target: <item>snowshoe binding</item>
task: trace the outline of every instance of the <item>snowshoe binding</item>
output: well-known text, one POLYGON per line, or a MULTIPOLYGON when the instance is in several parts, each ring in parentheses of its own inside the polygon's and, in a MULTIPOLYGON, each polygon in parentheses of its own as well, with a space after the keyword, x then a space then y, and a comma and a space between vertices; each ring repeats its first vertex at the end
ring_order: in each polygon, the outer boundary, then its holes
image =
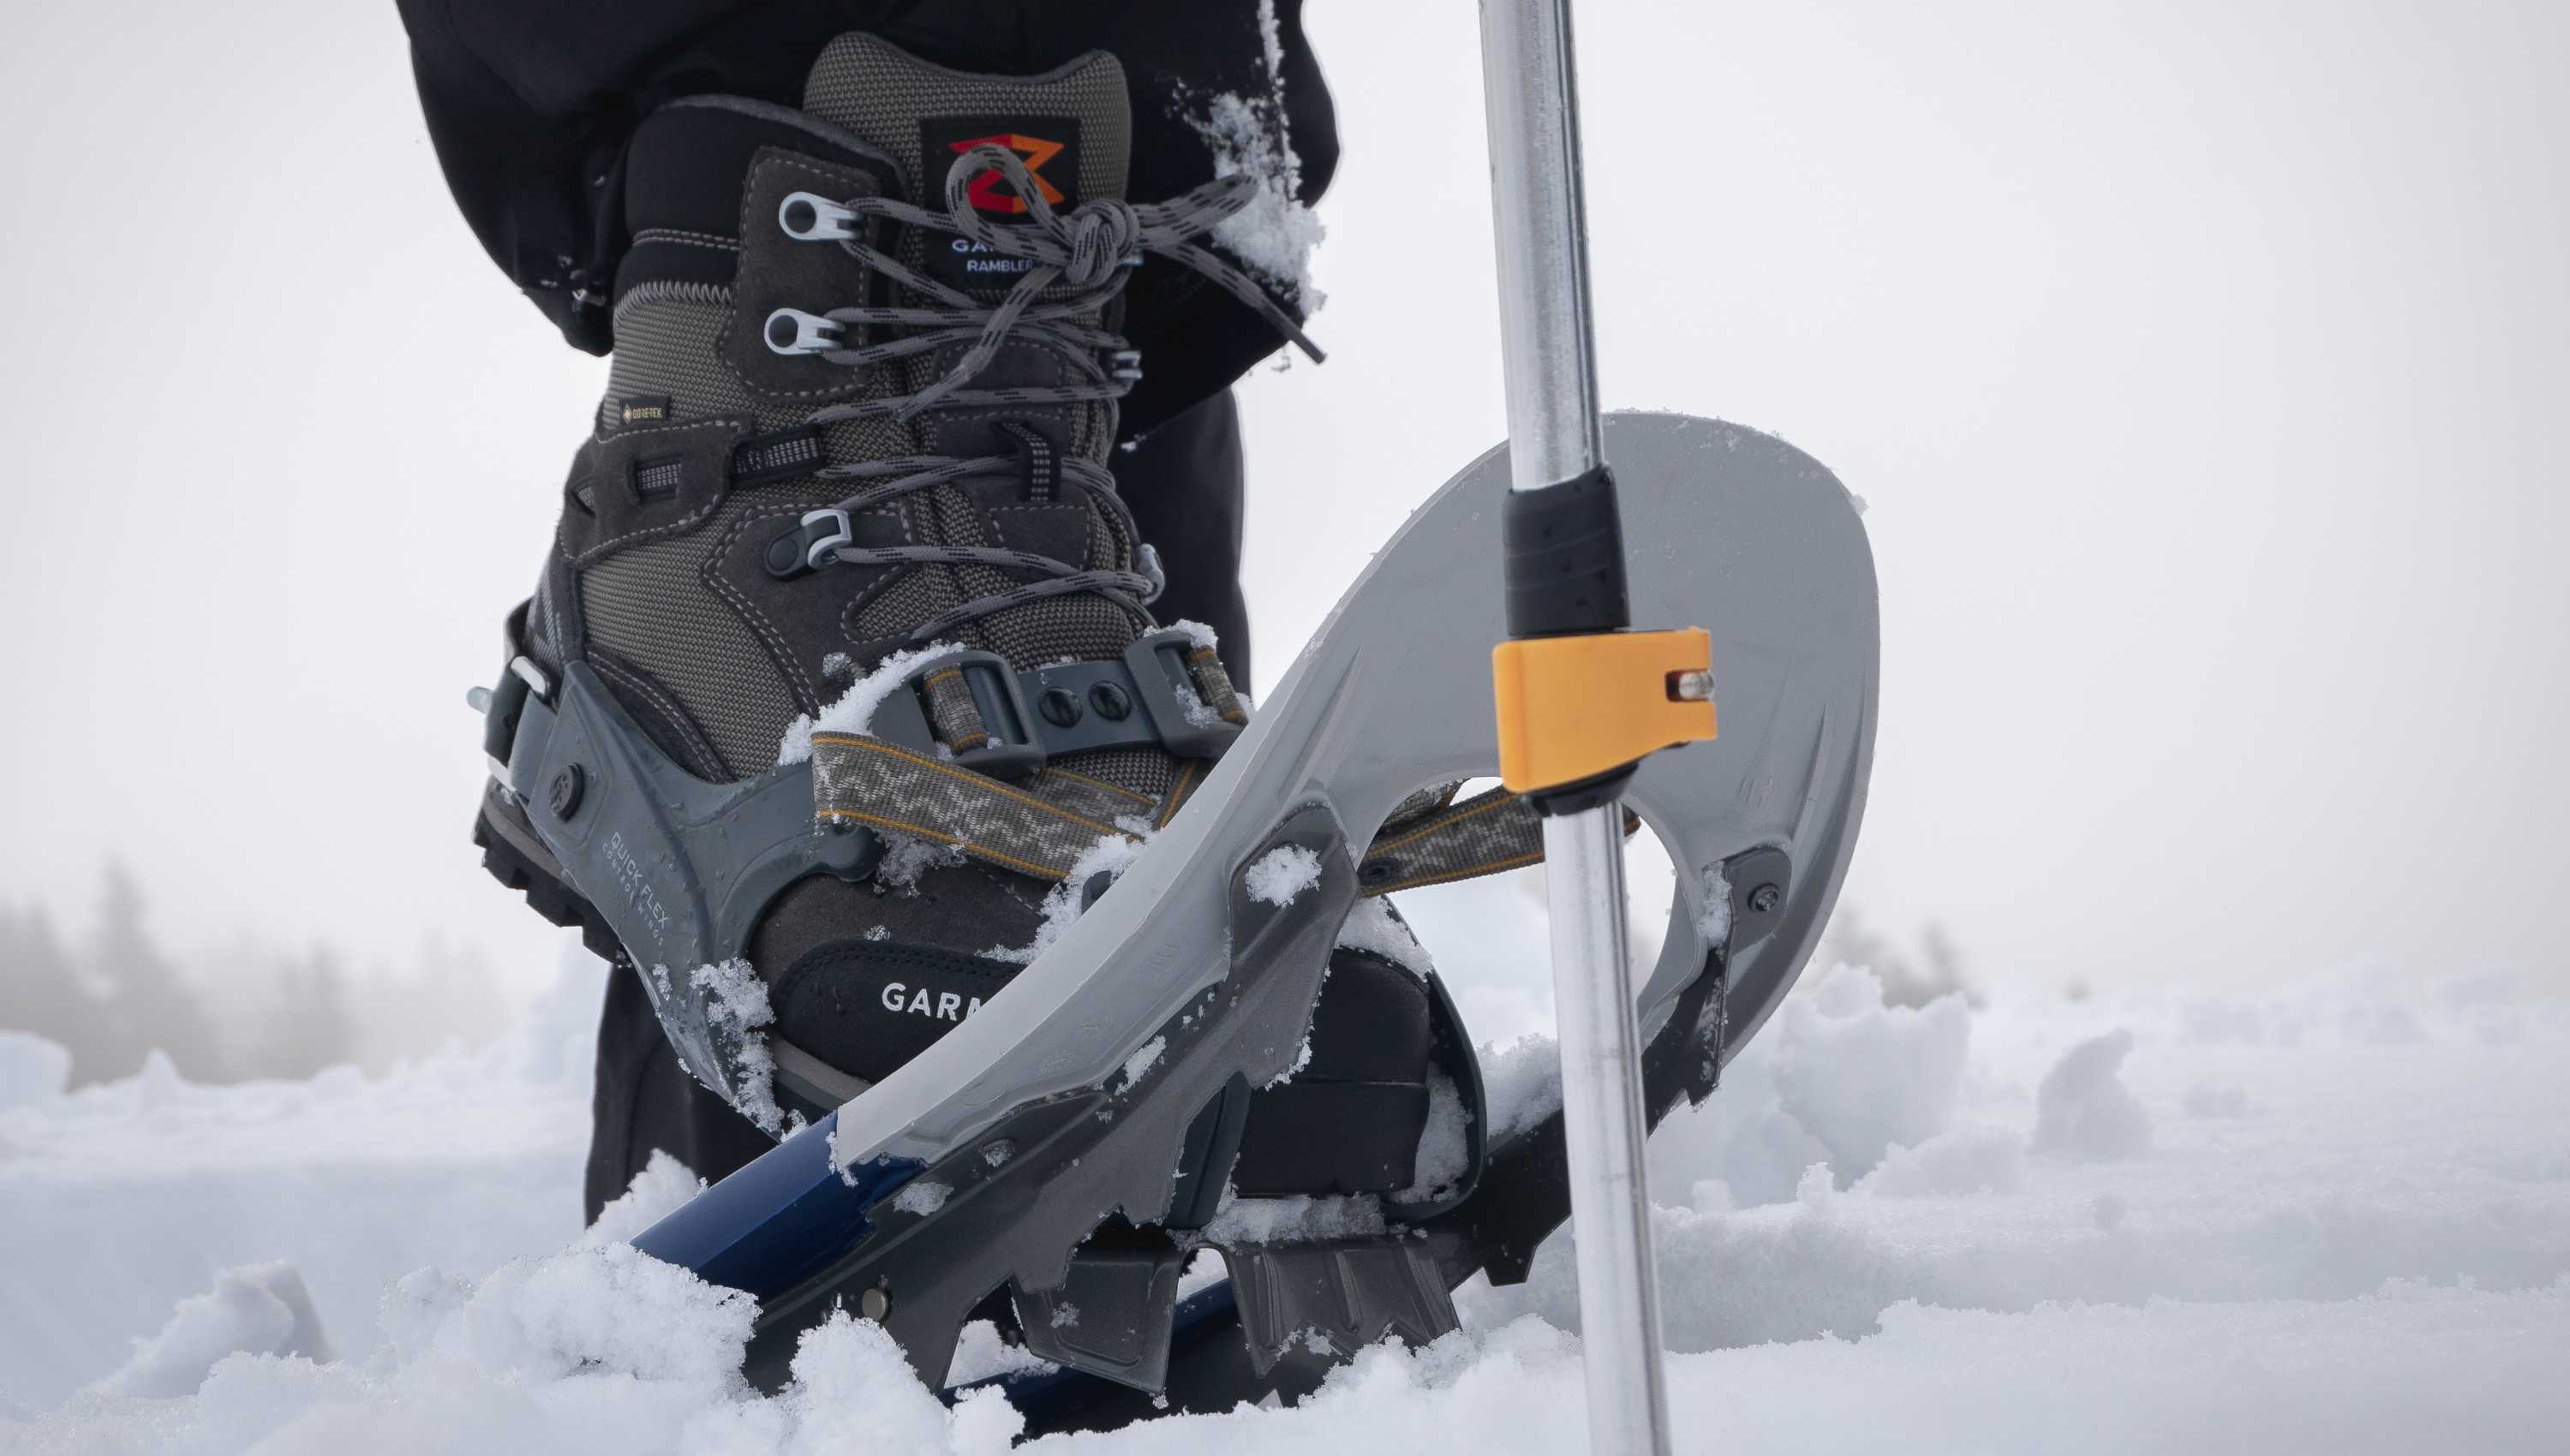
MULTIPOLYGON (((713 97, 671 104, 644 123, 630 154, 631 258, 617 285, 618 360, 596 433, 573 470, 558 550, 513 628, 510 669, 482 701, 495 779, 477 830, 493 872, 636 967, 685 1068, 783 1141, 637 1242, 760 1302, 748 1373, 780 1380, 801 1331, 839 1307, 882 1322, 932 1384, 945 1384, 963 1324, 998 1315, 1053 1371, 1012 1382, 1037 1430, 1310 1390, 1332 1362, 1389 1333, 1424 1341, 1454 1326, 1450 1289, 1479 1270, 1511 1280, 1566 1213, 1557 1105, 1490 1102, 1460 1017, 1384 894, 1533 862, 1536 819, 1503 792, 1455 799, 1459 782, 1495 771, 1488 649, 1505 634, 1499 590, 1474 568, 1496 557, 1505 463, 1495 451, 1442 490, 1384 549, 1253 718, 1202 631, 1151 620, 1152 564, 1102 466, 1133 365, 1109 327, 1114 296, 1142 256, 1173 260, 1300 336, 1253 282, 1195 241, 1256 186, 1231 179, 1158 206, 1122 202, 1123 87, 1113 59, 1096 54, 1040 78, 961 77, 850 35, 816 63, 802 112, 713 97), (1229 1280, 1179 1301, 1181 1268, 1199 1248, 1220 1251, 1229 1280)), ((1636 619, 1708 623, 1729 718, 1720 737, 1646 759, 1626 795, 1679 867, 1670 927, 1640 999, 1650 1115, 1705 1094, 1808 957, 1852 851, 1873 743, 1877 636, 1871 559, 1849 496, 1817 462, 1753 431, 1674 415, 1613 416, 1605 444, 1623 487, 1636 619)))

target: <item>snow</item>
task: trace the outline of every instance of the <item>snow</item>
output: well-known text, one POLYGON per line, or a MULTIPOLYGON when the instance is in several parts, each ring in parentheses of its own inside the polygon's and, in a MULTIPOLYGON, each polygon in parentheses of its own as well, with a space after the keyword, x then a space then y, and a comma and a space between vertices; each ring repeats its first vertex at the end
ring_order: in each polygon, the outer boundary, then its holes
POLYGON ((746 959, 735 958, 716 964, 697 967, 690 976, 691 985, 710 993, 704 1004, 707 1022, 717 1033, 728 1031, 738 1039, 732 1083, 737 1092, 736 1109, 773 1137, 783 1134, 787 1119, 773 1096, 774 1058, 758 1029, 774 1021, 765 982, 746 959))
POLYGON ((1380 1201, 1371 1196, 1260 1198, 1232 1198, 1226 1189, 1226 1200, 1202 1232, 1205 1241, 1216 1244, 1291 1244, 1383 1233, 1386 1227, 1380 1201))
MULTIPOLYGON (((1986 975, 1987 1006, 1888 1007, 1870 973, 1815 968, 1703 1107, 1677 1114, 1652 1144, 1655 1233, 1680 1451, 2554 1450, 2570 1420, 2570 1004, 2534 986, 2425 974, 2330 974, 2246 996, 2135 988, 2072 999, 1986 975), (2111 1130, 2127 1106, 2147 1118, 2146 1144, 2111 1130)), ((843 1315, 807 1338, 786 1391, 759 1398, 733 1375, 746 1308, 621 1244, 696 1187, 688 1171, 660 1158, 589 1239, 576 1228, 600 968, 581 959, 531 1022, 491 1052, 299 1082, 199 1088, 158 1066, 140 1077, 0 1109, 0 1449, 147 1453, 547 1451, 552 1453, 1004 1451, 1019 1424, 987 1395, 951 1412, 920 1386, 875 1327, 843 1315), (168 1353, 169 1397, 90 1390, 139 1362, 138 1336, 168 1353), (309 1327, 277 1318, 279 1262, 308 1291, 309 1327), (337 1358, 274 1352, 307 1336, 337 1358)), ((1175 1417, 1049 1447, 1120 1453, 1578 1449, 1584 1436, 1571 1249, 1556 1236, 1520 1287, 1459 1290, 1466 1328, 1422 1350, 1372 1349, 1300 1408, 1175 1417)), ((1496 1126, 1544 1104, 1551 1056, 1535 1022, 1492 1017, 1475 1031, 1515 1045, 1488 1058, 1496 1126)), ((1365 1201, 1234 1200, 1219 1232, 1313 1237, 1363 1224, 1365 1201)), ((1499 976, 1506 916, 1492 913, 1493 942, 1438 946, 1449 964, 1499 976)), ((965 1369, 1024 1360, 986 1327, 967 1335, 965 1369)))
POLYGON ((1082 913, 1086 884, 1097 875, 1119 876, 1138 858, 1144 843, 1143 837, 1121 834, 1101 836, 1075 860, 1068 877, 1049 891, 1041 907, 1042 916, 1033 940, 1023 946, 987 946, 978 953, 986 957, 1019 964, 1031 964, 1082 913))
POLYGON ((1727 946, 1730 931, 1732 888, 1719 865, 1706 866, 1701 873, 1705 900, 1694 920, 1694 926, 1706 947, 1727 946))
POLYGON ((1415 1154, 1413 1184, 1396 1196, 1399 1202, 1412 1204, 1428 1203, 1449 1194, 1470 1168, 1469 1128, 1473 1118, 1453 1080, 1441 1072, 1431 1073, 1429 1108, 1415 1154))
POLYGON ((60 1045, 32 1033, 0 1029, 0 1110, 32 1105, 60 1095, 68 1087, 72 1064, 71 1053, 60 1045))
POLYGON ((2150 1116, 2122 1082, 2119 1069, 2136 1044, 2131 1031, 2120 1029, 2082 1042, 2068 1050, 2044 1078, 2037 1091, 2037 1116, 2031 1144, 2034 1151, 2091 1159, 2129 1158, 2147 1150, 2151 1136, 2150 1116))
POLYGON ((943 1208, 952 1193, 952 1186, 933 1180, 915 1179, 902 1187, 892 1200, 892 1207, 898 1211, 925 1218, 933 1215, 943 1208))
POLYGON ((1557 1043, 1551 1037, 1530 1035, 1504 1046, 1482 1048, 1486 1106, 1491 1120, 1490 1138, 1504 1139, 1533 1126, 1562 1105, 1557 1043))
POLYGON ((895 652, 882 659, 872 671, 854 681, 840 697, 822 708, 817 715, 799 715, 789 724, 780 742, 776 763, 780 767, 812 758, 812 737, 817 731, 856 735, 869 733, 873 714, 891 693, 936 659, 960 653, 966 649, 954 643, 936 642, 908 651, 895 652))
POLYGON ((160 1333, 138 1343, 131 1360, 87 1389, 105 1396, 176 1397, 194 1394, 218 1359, 237 1351, 325 1360, 331 1355, 298 1273, 286 1264, 272 1263, 219 1271, 213 1289, 182 1301, 160 1333))
POLYGON ((1218 636, 1214 628, 1199 621, 1183 618, 1169 624, 1167 629, 1184 633, 1196 648, 1204 650, 1215 650, 1218 645, 1218 636))
MULTIPOLYGON (((931 869, 961 867, 968 859, 961 846, 898 833, 878 831, 882 852, 871 880, 879 894, 888 893, 912 899, 919 895, 918 882, 931 869)), ((888 927, 878 925, 872 928, 889 932, 888 927)))
POLYGON ((1306 890, 1318 884, 1322 875, 1321 857, 1314 851, 1303 846, 1285 845, 1274 849, 1251 865, 1245 876, 1245 889, 1251 901, 1280 908, 1289 906, 1306 890))
POLYGON ((1226 93, 1209 98, 1206 115, 1194 124, 1212 152, 1216 177, 1251 176, 1261 184, 1249 206, 1215 226, 1212 236, 1307 315, 1317 311, 1324 300, 1310 277, 1310 258, 1326 232, 1318 215, 1298 199, 1302 167, 1288 136, 1283 108, 1273 100, 1226 93))
POLYGON ((1387 898, 1371 897, 1360 899, 1343 923, 1336 940, 1337 946, 1372 952, 1425 978, 1434 969, 1432 959, 1413 931, 1396 916, 1387 898))
POLYGON ((1159 1061, 1166 1048, 1165 1037, 1154 1036, 1135 1051, 1123 1064, 1121 1069, 1122 1079, 1120 1090, 1128 1090, 1159 1061))

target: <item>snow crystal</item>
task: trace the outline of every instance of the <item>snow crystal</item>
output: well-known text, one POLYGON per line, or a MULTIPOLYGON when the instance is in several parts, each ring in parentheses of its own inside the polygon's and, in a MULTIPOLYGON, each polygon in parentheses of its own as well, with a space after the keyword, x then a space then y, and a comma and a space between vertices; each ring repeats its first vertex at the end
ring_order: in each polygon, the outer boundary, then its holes
POLYGON ((1360 899, 1343 921, 1335 945, 1374 953, 1425 978, 1435 968, 1428 952, 1383 896, 1360 899))
POLYGON ((878 832, 883 853, 870 880, 879 894, 895 894, 912 899, 919 894, 918 882, 931 869, 960 867, 967 862, 967 856, 960 846, 892 832, 878 832))
POLYGON ((778 767, 811 759, 813 736, 817 731, 856 735, 870 732, 873 713, 891 694, 928 662, 966 650, 957 644, 937 642, 909 651, 896 652, 882 659, 872 671, 857 679, 838 699, 823 707, 817 715, 798 715, 783 733, 776 760, 778 767))
POLYGON ((1190 619, 1180 619, 1169 624, 1167 629, 1184 633, 1196 648, 1204 650, 1215 650, 1218 645, 1218 636, 1215 629, 1204 623, 1190 619))
POLYGON ((882 941, 890 938, 891 933, 888 924, 878 922, 867 927, 863 933, 862 938, 868 941, 882 941))
POLYGON ((1032 964, 1082 912, 1086 884, 1098 875, 1120 876, 1142 852, 1142 840, 1118 834, 1101 837, 1078 857, 1065 881, 1052 887, 1041 906, 1042 917, 1032 942, 1020 947, 992 946, 978 952, 985 957, 1020 964, 1032 964))
POLYGON ((1283 107, 1270 98, 1251 99, 1227 92, 1210 98, 1206 117, 1194 124, 1212 151, 1216 177, 1248 176, 1258 181, 1259 190, 1251 204, 1215 226, 1213 237, 1307 314, 1318 311, 1324 299, 1309 277, 1309 260, 1326 231, 1317 215, 1300 201, 1301 162, 1292 148, 1283 107))
POLYGON ((2074 1045, 2044 1077, 2037 1092, 2037 1117, 2031 1145, 2035 1152, 2098 1160, 2131 1157, 2148 1149, 2152 1133, 2150 1116, 2123 1083, 2119 1068, 2136 1043, 2130 1030, 2122 1029, 2074 1045))
POLYGON ((1050 1314, 1050 1323, 1053 1328, 1072 1328, 1078 1325, 1080 1316, 1076 1305, 1067 1300, 1055 1305, 1050 1314))
POLYGON ((299 1273, 288 1264, 271 1263, 221 1270, 212 1289, 181 1302, 166 1325, 151 1338, 139 1341, 131 1358, 122 1367, 87 1388, 99 1395, 167 1398, 195 1393, 217 1362, 237 1352, 328 1360, 332 1356, 299 1273))
POLYGON ((1310 848, 1285 844, 1269 852, 1250 867, 1245 876, 1245 889, 1251 901, 1280 908, 1290 906, 1302 892, 1318 884, 1322 876, 1320 856, 1310 848))
POLYGON ((758 1029, 774 1021, 765 983, 746 960, 736 958, 697 968, 690 977, 691 985, 711 993, 705 1004, 706 1021, 718 1033, 727 1031, 737 1038, 732 1082, 737 1092, 737 1110, 773 1137, 784 1134, 787 1122, 773 1095, 774 1059, 758 1029))
POLYGON ((1432 1071, 1429 1087, 1429 1107, 1415 1155, 1413 1185, 1394 1196, 1400 1203, 1417 1204, 1432 1202, 1450 1195, 1456 1185, 1470 1170, 1469 1128, 1473 1119, 1451 1077, 1432 1071))
POLYGON ((1138 1048, 1122 1065, 1123 1089, 1129 1089, 1158 1062, 1165 1049, 1165 1038, 1155 1036, 1138 1048))
POLYGON ((932 1216, 942 1209, 952 1193, 952 1188, 945 1183, 923 1179, 914 1179, 899 1190, 892 1200, 892 1207, 898 1211, 921 1217, 932 1216))
POLYGON ((1283 49, 1280 28, 1274 0, 1259 0, 1256 17, 1262 43, 1262 53, 1265 69, 1271 88, 1282 88, 1283 49))

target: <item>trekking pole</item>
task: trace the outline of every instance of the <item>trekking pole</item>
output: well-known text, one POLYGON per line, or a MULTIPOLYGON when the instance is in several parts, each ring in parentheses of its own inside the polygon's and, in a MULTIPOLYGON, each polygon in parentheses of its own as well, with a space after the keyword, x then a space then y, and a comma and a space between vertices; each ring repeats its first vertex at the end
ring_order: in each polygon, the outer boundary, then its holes
POLYGON ((1508 634, 1493 656, 1502 780, 1543 814, 1566 1158, 1576 1253, 1591 1449, 1598 1456, 1666 1456, 1668 1416, 1644 1155, 1646 1128, 1625 910, 1621 790, 1642 756, 1674 743, 1713 736, 1709 638, 1705 632, 1631 632, 1615 486, 1605 460, 1596 386, 1568 0, 1481 0, 1512 487, 1503 520, 1508 634))

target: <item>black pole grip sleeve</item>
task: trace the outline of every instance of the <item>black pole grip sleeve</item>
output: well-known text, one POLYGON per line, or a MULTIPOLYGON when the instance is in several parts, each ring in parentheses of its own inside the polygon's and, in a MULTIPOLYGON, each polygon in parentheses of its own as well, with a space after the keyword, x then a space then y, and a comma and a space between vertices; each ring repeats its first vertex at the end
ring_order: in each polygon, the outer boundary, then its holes
POLYGON ((1507 629, 1517 638, 1619 631, 1630 625, 1624 551, 1614 479, 1603 464, 1552 488, 1508 494, 1502 521, 1507 629))

